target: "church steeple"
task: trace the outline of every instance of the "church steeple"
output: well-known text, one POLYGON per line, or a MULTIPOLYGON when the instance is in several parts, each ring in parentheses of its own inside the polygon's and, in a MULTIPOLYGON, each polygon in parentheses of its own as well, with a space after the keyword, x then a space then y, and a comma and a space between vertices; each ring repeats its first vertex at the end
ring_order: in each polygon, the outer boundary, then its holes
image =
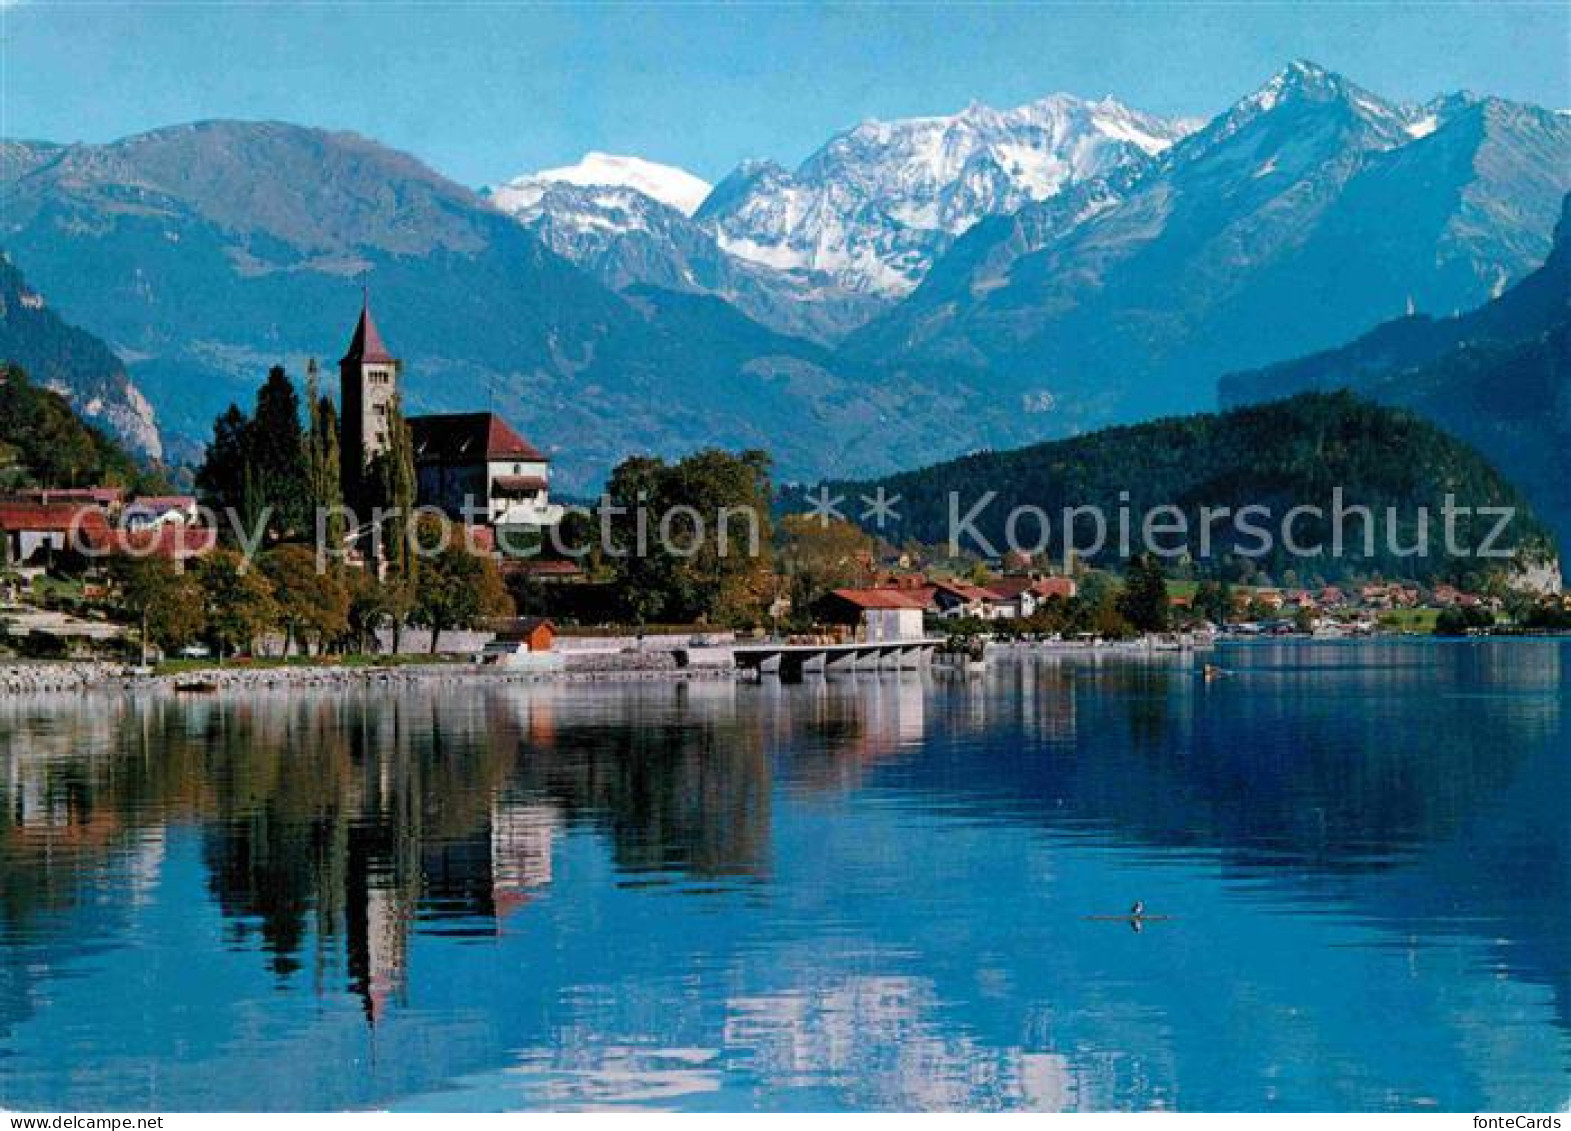
POLYGON ((362 308, 348 350, 339 363, 342 407, 341 478, 347 497, 357 505, 365 504, 364 471, 370 461, 388 448, 391 406, 398 392, 398 380, 401 364, 387 349, 372 315, 367 290, 362 297, 362 308))
POLYGON ((362 309, 350 345, 340 364, 355 362, 395 363, 395 359, 389 354, 382 340, 370 310, 368 290, 363 292, 362 309))

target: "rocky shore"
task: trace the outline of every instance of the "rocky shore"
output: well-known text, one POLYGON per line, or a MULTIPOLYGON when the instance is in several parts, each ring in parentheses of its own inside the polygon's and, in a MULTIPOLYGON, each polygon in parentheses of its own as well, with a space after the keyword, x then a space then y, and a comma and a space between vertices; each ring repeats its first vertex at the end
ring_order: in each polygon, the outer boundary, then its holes
POLYGON ((403 664, 384 666, 347 666, 331 665, 288 667, 223 666, 151 676, 124 665, 97 663, 68 663, 0 664, 0 696, 99 690, 155 690, 217 692, 261 689, 342 687, 415 684, 546 684, 645 681, 711 681, 736 679, 736 668, 703 667, 679 668, 668 657, 607 655, 568 665, 564 670, 524 670, 464 663, 403 664))
POLYGON ((26 694, 44 692, 68 692, 106 686, 124 679, 129 671, 124 665, 89 662, 61 662, 57 663, 0 663, 0 695, 26 694))

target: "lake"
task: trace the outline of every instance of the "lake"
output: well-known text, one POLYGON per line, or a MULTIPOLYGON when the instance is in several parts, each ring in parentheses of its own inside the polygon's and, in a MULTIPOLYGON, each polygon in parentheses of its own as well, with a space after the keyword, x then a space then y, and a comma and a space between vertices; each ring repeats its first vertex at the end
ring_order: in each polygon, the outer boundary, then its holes
POLYGON ((1188 658, 1029 657, 996 661, 983 676, 934 673, 775 681, 267 692, 230 698, 36 697, 0 703, 0 1107, 86 1111, 393 1108, 1565 1110, 1571 1093, 1571 643, 1415 642, 1232 645, 1219 654, 1229 676, 1207 684, 1188 658), (1152 921, 1118 919, 1139 899, 1152 921))

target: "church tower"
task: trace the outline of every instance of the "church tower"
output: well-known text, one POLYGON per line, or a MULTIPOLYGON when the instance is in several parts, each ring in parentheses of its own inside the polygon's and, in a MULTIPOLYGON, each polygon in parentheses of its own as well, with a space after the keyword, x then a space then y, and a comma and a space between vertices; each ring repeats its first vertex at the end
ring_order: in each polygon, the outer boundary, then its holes
POLYGON ((400 362, 388 353, 372 317, 367 293, 348 351, 340 361, 341 447, 341 477, 346 497, 352 500, 363 500, 363 471, 369 461, 389 447, 389 418, 392 402, 397 393, 400 362))

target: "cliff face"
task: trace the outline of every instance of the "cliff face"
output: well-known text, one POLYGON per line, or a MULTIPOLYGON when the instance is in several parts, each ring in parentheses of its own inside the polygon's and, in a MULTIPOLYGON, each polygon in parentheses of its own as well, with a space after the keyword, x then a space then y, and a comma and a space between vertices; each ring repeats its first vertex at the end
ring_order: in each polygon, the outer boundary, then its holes
POLYGON ((163 447, 152 406, 130 377, 121 361, 103 341, 61 319, 39 294, 29 288, 19 268, 7 258, 0 258, 0 360, 23 367, 36 383, 65 395, 79 415, 99 426, 136 453, 155 460, 162 457, 163 447))

